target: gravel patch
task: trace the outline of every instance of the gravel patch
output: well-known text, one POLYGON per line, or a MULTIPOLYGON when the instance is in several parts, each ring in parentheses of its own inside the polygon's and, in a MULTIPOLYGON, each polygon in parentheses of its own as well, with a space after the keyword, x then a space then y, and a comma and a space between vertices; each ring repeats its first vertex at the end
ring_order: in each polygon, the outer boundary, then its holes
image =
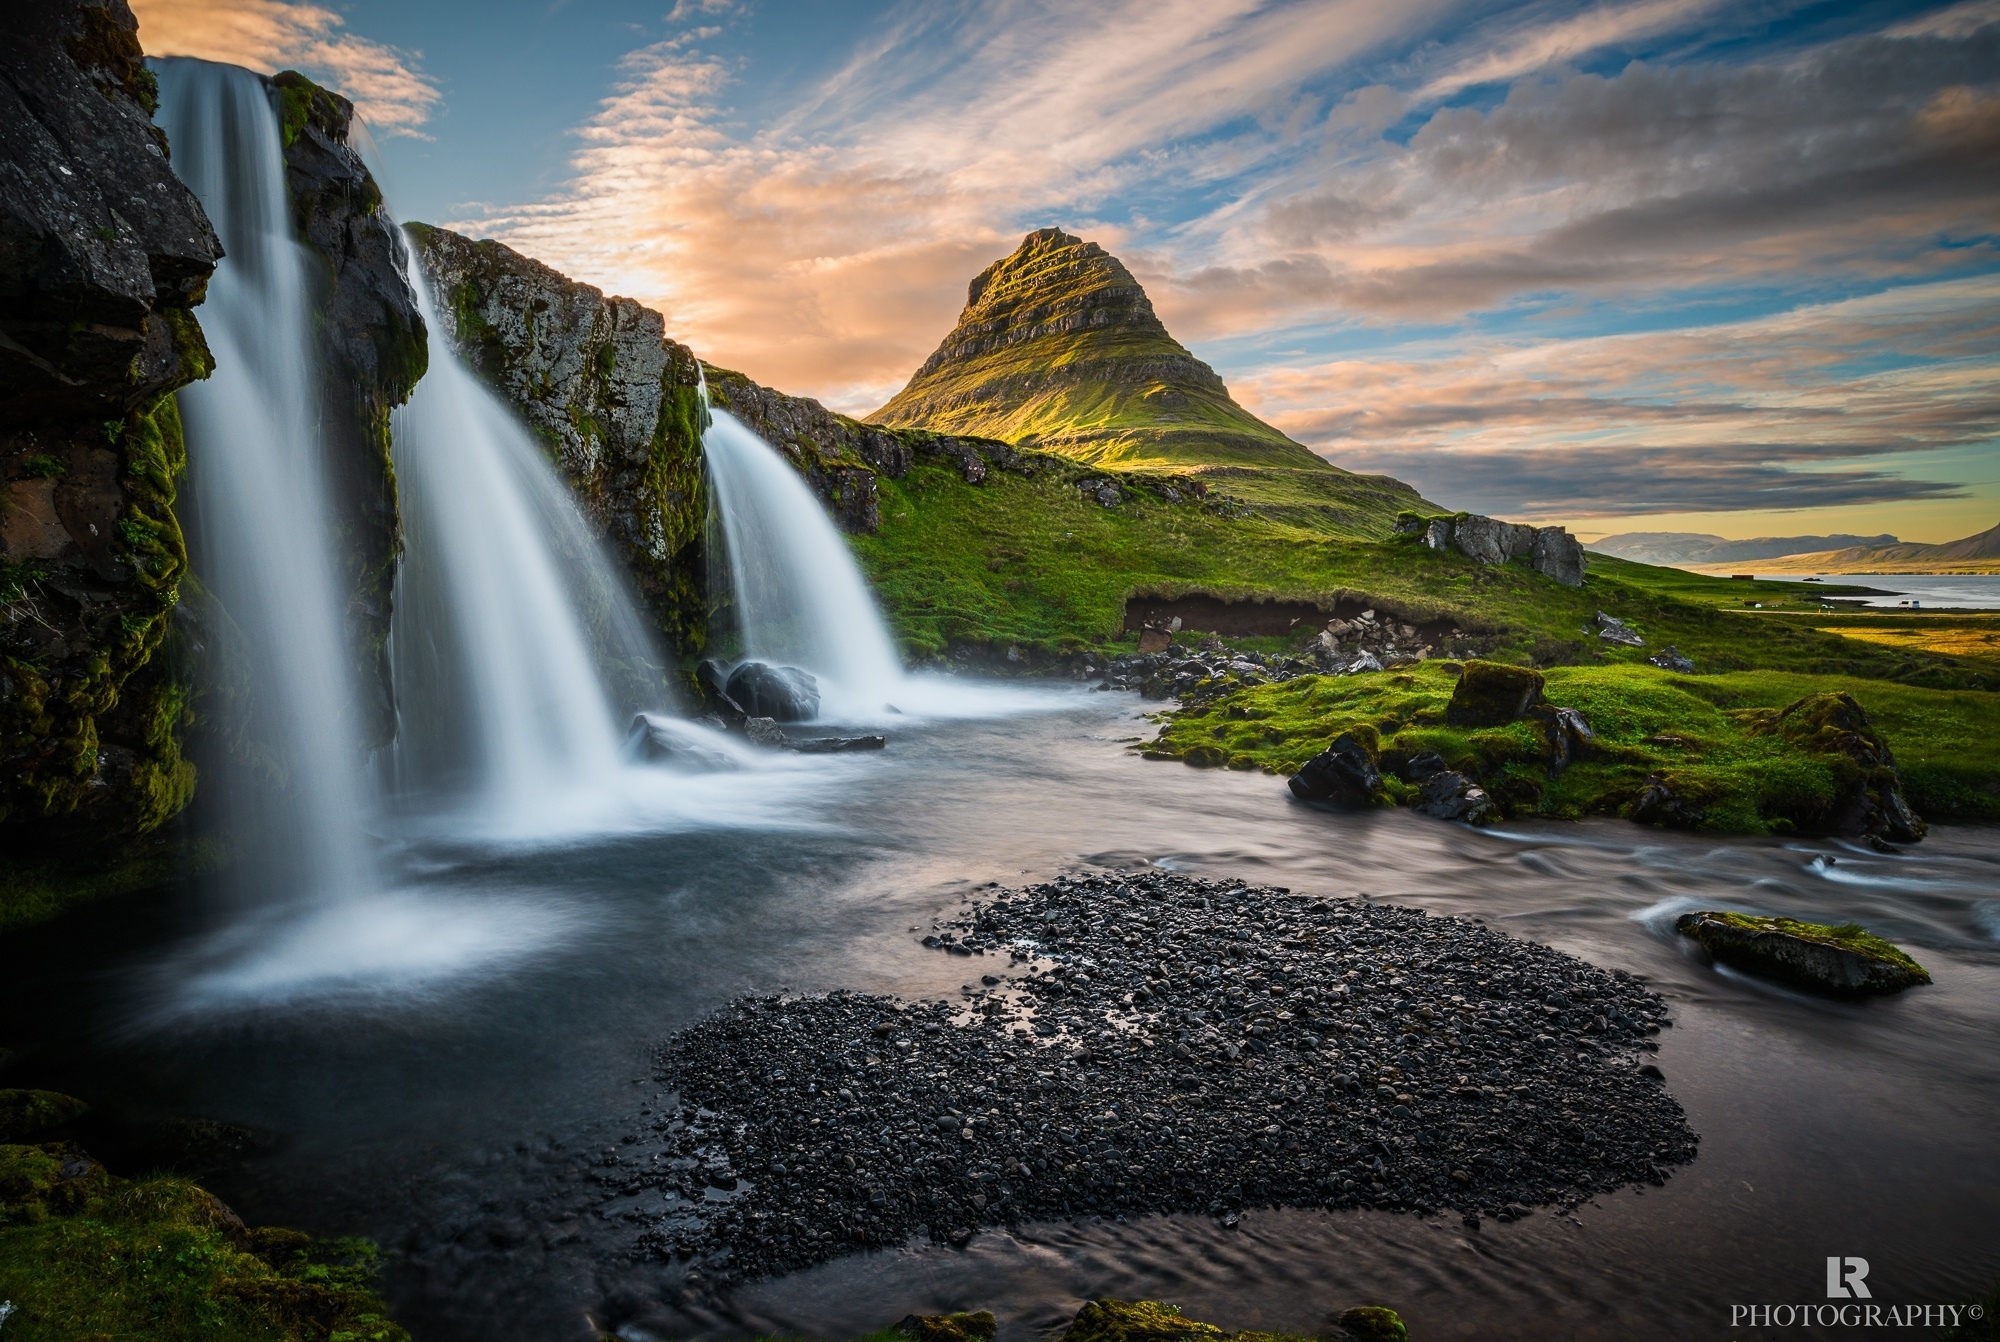
POLYGON ((1207 1212, 1229 1223, 1249 1207, 1381 1208, 1514 1219, 1543 1204, 1564 1208, 1633 1182, 1658 1184, 1695 1154, 1697 1139, 1645 1055, 1667 1015, 1662 1001, 1633 978, 1459 918, 1160 872, 1081 876, 993 894, 937 925, 924 944, 963 959, 971 979, 958 1002, 913 1002, 855 994, 745 998, 675 1036, 660 1050, 660 1075, 679 1097, 654 1123, 662 1147, 639 1169, 608 1152, 598 1178, 619 1197, 654 1189, 663 1207, 640 1236, 645 1253, 688 1261, 710 1285, 799 1269, 855 1250, 899 1245, 914 1236, 963 1245, 979 1226, 1088 1215, 1207 1212))

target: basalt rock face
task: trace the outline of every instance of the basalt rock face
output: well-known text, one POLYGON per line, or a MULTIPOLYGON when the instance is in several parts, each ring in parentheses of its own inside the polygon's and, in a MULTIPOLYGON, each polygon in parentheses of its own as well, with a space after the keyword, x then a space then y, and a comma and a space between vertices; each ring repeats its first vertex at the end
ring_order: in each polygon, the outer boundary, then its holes
POLYGON ((880 523, 876 478, 902 479, 917 461, 930 460, 950 466, 967 484, 982 485, 994 469, 1028 473, 1038 464, 1034 458, 999 440, 884 427, 831 412, 817 401, 775 391, 731 370, 709 367, 708 384, 713 403, 737 417, 788 457, 844 530, 853 533, 875 533, 880 523))
POLYGON ((1136 278, 1100 246, 1052 228, 1029 233, 1015 251, 974 277, 959 322, 901 392, 871 417, 885 425, 989 436, 1054 451, 1088 462, 1228 463, 1330 469, 1307 449, 1237 406, 1220 377, 1171 337, 1136 278))
POLYGON ((171 391, 209 372, 212 361, 193 315, 222 249, 197 201, 171 173, 164 136, 150 120, 157 96, 125 0, 40 0, 0 8, 0 855, 0 924, 26 914, 7 903, 46 861, 74 874, 130 864, 192 796, 193 772, 179 748, 189 690, 162 653, 187 560, 174 502, 185 453, 171 391))
POLYGON ((323 427, 331 473, 336 536, 347 589, 347 634, 357 665, 371 747, 393 739, 395 718, 386 653, 400 536, 389 418, 391 408, 406 402, 427 366, 426 329, 406 275, 404 239, 383 207, 382 193, 349 141, 354 106, 295 72, 285 71, 267 81, 279 112, 287 185, 299 234, 317 260, 315 304, 320 317, 323 427))
POLYGON ((435 296, 440 321, 455 349, 519 413, 561 467, 592 521, 613 544, 662 633, 684 654, 699 653, 707 642, 706 494, 701 436, 707 420, 699 395, 700 368, 690 348, 666 338, 662 316, 632 300, 604 295, 494 241, 475 241, 443 229, 412 224, 408 231, 435 296))
POLYGON ((1527 558, 1535 571, 1567 587, 1582 587, 1587 573, 1587 562, 1581 542, 1560 526, 1535 527, 1471 514, 1426 518, 1410 512, 1398 518, 1394 530, 1397 535, 1419 535, 1424 545, 1436 551, 1452 549, 1488 565, 1498 565, 1517 558, 1527 558))

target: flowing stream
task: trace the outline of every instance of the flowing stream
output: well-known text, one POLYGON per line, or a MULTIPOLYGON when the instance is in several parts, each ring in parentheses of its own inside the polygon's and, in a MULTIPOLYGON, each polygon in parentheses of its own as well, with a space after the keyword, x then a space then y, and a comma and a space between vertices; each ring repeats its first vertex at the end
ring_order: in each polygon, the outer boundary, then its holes
POLYGON ((210 1114, 272 1135, 269 1150, 212 1175, 209 1184, 247 1218, 376 1237, 392 1255, 387 1286, 401 1316, 429 1342, 537 1342, 581 1334, 585 1314, 637 1336, 859 1335, 916 1310, 993 1307, 1007 1342, 1026 1342, 1095 1295, 1166 1299, 1227 1326, 1313 1333, 1333 1310, 1372 1298, 1402 1309, 1416 1337, 1672 1339, 1727 1335, 1731 1305, 1822 1300, 1827 1255, 1867 1257, 1878 1302, 1962 1302, 2000 1278, 2000 1055, 2000 856, 1990 830, 1942 827, 1898 857, 1826 840, 1747 840, 1665 833, 1617 821, 1469 829, 1398 811, 1337 815, 1293 802, 1279 779, 1139 760, 1125 742, 1149 732, 1136 697, 1044 686, 1010 719, 911 722, 880 755, 802 759, 793 774, 716 776, 750 784, 671 832, 594 836, 527 853, 512 845, 438 844, 401 853, 398 879, 435 910, 431 938, 519 936, 513 960, 450 980, 384 975, 371 997, 289 995, 244 1012, 133 1033, 138 984, 185 936, 190 907, 154 895, 104 907, 88 938, 61 924, 0 942, 0 1004, 38 1084, 77 1092, 127 1116, 210 1114), (626 1260, 648 1206, 595 1182, 606 1151, 643 1165, 653 1045, 740 992, 836 989, 952 998, 983 964, 925 949, 913 933, 986 881, 1018 883, 1097 864, 1144 863, 1457 913, 1648 979, 1673 1008, 1657 1059, 1701 1140, 1700 1155, 1665 1185, 1604 1196, 1566 1220, 1544 1213, 1469 1233, 1455 1216, 1252 1211, 1233 1230, 1205 1216, 1034 1225, 982 1234, 964 1251, 928 1245, 854 1257, 737 1292, 720 1311, 681 1309, 679 1266, 626 1260), (1863 1004, 1820 1001, 1705 967, 1669 929, 1675 911, 1714 904, 1826 921, 1858 920, 1912 950, 1937 984, 1863 1004))

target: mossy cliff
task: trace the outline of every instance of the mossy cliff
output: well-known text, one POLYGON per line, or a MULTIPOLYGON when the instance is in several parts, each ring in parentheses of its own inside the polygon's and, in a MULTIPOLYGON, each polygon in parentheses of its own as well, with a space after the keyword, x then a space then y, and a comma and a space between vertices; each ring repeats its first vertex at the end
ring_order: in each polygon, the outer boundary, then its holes
POLYGON ((630 299, 607 296, 493 241, 474 241, 444 229, 413 223, 407 230, 432 289, 444 334, 487 384, 515 408, 564 472, 590 517, 619 553, 662 634, 683 654, 698 654, 706 645, 706 492, 700 436, 705 424, 698 391, 699 368, 689 348, 665 338, 663 317, 630 299))
POLYGON ((1236 404, 1220 377, 1171 337, 1132 273, 1096 244, 1051 228, 1029 233, 1015 251, 974 277, 959 322, 899 393, 869 418, 888 426, 987 437, 1042 449, 1110 469, 1200 468, 1213 487, 1250 509, 1315 520, 1335 530, 1376 538, 1386 534, 1401 509, 1439 510, 1398 481, 1342 472, 1236 404))
POLYGON ((290 70, 268 80, 279 115, 287 182, 298 232, 317 262, 314 272, 321 355, 323 431, 333 493, 333 528, 347 591, 347 641, 354 657, 370 748, 389 743, 396 723, 386 657, 400 535, 389 421, 391 408, 406 401, 427 366, 426 330, 406 276, 404 239, 384 209, 381 191, 350 142, 353 104, 290 70))
POLYGON ((169 170, 164 137, 150 120, 157 99, 125 0, 52 0, 0 8, 0 391, 0 925, 54 910, 68 897, 150 878, 166 859, 158 832, 191 798, 194 772, 180 751, 190 689, 163 652, 187 562, 174 502, 186 454, 171 391, 210 372, 211 359, 191 309, 201 301, 221 249, 198 203, 169 170))

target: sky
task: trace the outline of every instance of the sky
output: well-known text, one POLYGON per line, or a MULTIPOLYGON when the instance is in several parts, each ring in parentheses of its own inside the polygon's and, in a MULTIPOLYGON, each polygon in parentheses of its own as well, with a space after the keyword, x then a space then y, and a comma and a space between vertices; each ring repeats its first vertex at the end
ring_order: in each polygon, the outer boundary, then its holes
POLYGON ((1672 529, 1738 537, 1845 532, 1944 541, 2000 523, 2000 0, 1841 4, 1758 0, 1465 3, 1460 0, 360 0, 132 0, 146 50, 305 71, 358 102, 396 215, 498 239, 577 278, 654 305, 703 358, 858 415, 886 402, 953 325, 970 278, 1034 228, 1055 225, 1102 243, 1134 270, 1174 335, 1222 374, 1241 403, 1339 466, 1398 476, 1441 505, 1601 533, 1672 529))

